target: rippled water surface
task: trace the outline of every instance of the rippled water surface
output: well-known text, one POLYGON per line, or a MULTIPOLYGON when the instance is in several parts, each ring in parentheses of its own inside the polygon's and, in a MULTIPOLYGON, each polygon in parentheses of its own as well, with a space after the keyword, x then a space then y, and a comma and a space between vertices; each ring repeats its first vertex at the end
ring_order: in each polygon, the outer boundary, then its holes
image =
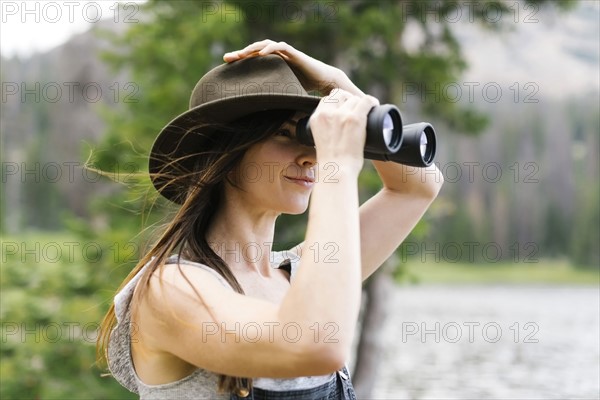
POLYGON ((600 289, 596 287, 473 286, 468 287, 422 286, 397 288, 393 297, 392 314, 385 327, 387 342, 382 366, 374 395, 375 399, 500 399, 571 399, 575 398, 600 399, 600 289))

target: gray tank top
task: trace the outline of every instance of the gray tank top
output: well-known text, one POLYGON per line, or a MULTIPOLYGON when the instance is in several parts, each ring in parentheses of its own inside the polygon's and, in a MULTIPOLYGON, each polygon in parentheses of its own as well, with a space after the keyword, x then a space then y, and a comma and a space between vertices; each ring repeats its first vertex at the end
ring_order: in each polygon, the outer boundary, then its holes
MULTIPOLYGON (((147 400, 162 399, 210 399, 225 400, 230 398, 230 394, 217 393, 218 374, 199 368, 189 375, 177 381, 158 385, 149 385, 142 382, 135 372, 131 356, 130 339, 130 326, 131 320, 130 303, 135 287, 141 276, 144 269, 148 267, 148 263, 114 298, 115 310, 117 324, 111 333, 108 346, 108 364, 110 372, 119 383, 132 392, 139 394, 141 399, 147 400)), ((327 375, 280 379, 270 378, 253 378, 254 387, 266 390, 282 391, 291 390, 299 390, 315 388, 335 379, 336 373, 327 375)), ((299 260, 297 254, 284 252, 271 252, 271 265, 275 268, 286 269, 290 274, 290 280, 294 278, 299 260)), ((205 265, 181 259, 180 262, 201 268, 211 273, 226 287, 233 289, 217 272, 205 265)), ((176 263, 176 256, 171 256, 167 262, 176 263)))

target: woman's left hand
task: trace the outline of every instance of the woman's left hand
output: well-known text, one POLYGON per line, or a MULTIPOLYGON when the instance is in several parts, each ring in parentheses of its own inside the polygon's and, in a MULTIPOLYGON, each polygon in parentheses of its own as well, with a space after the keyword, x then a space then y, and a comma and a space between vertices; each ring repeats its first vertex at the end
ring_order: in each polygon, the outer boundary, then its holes
POLYGON ((341 78, 343 72, 339 69, 324 63, 309 56, 284 42, 277 42, 267 39, 262 41, 253 43, 241 50, 225 53, 223 59, 226 62, 233 62, 241 59, 272 54, 277 54, 283 58, 297 75, 300 81, 306 90, 316 90, 325 96, 334 88, 339 87, 338 82, 341 78))

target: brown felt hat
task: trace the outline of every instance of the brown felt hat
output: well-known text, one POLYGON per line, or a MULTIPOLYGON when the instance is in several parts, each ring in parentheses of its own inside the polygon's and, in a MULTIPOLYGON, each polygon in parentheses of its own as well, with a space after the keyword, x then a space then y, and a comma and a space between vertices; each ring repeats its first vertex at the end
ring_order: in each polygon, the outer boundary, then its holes
POLYGON ((249 114, 261 111, 281 109, 297 110, 312 113, 320 101, 320 97, 308 94, 293 71, 279 55, 268 55, 244 59, 220 65, 206 73, 197 83, 191 94, 189 110, 178 116, 162 129, 152 147, 149 159, 149 171, 154 187, 166 198, 180 204, 183 200, 181 189, 168 184, 169 179, 181 173, 190 172, 196 159, 189 157, 173 166, 173 160, 205 150, 208 145, 207 135, 213 134, 209 130, 193 129, 201 124, 220 123, 231 122, 249 114), (160 177, 164 173, 166 178, 160 177))

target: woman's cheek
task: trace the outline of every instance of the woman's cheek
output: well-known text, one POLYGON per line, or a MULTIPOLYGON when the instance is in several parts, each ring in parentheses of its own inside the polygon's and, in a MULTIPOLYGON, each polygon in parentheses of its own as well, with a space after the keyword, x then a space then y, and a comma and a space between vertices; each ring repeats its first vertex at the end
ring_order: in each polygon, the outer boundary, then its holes
POLYGON ((269 148, 265 155, 265 165, 273 166, 276 171, 281 171, 286 169, 288 165, 293 164, 294 154, 292 145, 284 143, 277 143, 276 145, 269 148))

